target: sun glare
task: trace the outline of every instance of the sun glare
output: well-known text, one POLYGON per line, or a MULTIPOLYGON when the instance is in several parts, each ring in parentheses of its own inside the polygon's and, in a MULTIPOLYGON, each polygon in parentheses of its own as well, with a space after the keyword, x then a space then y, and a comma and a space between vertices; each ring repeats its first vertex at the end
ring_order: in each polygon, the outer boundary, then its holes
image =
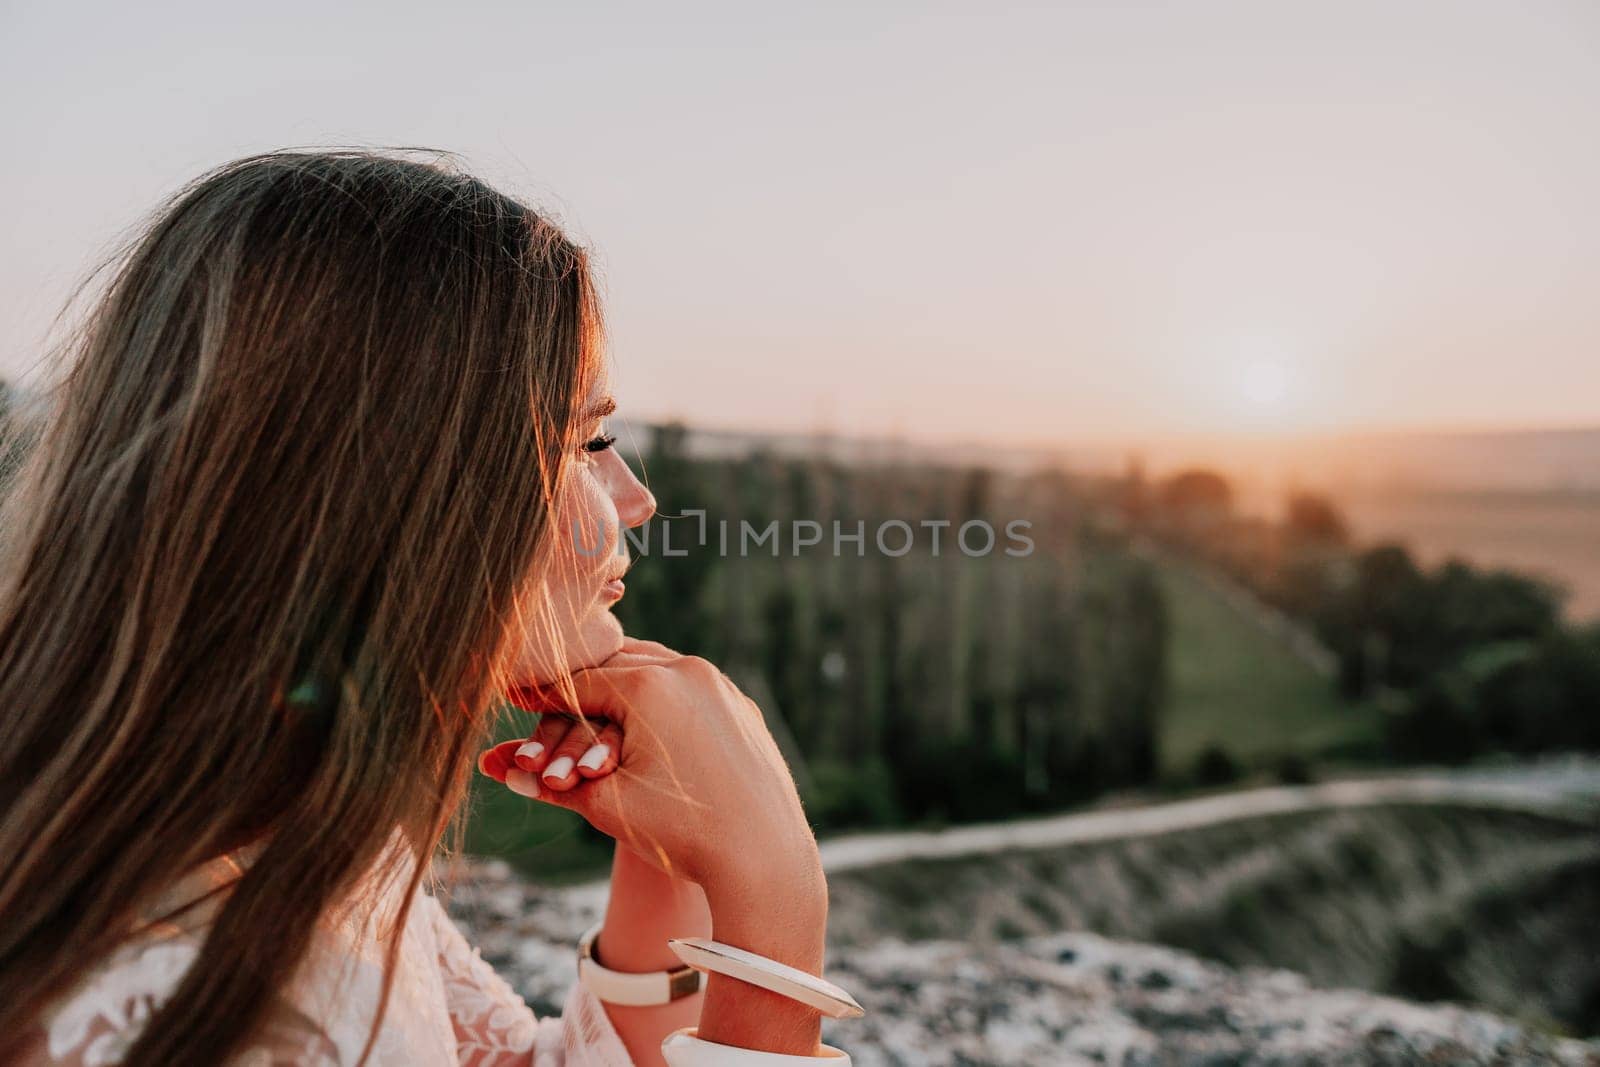
POLYGON ((1241 367, 1238 384, 1241 396, 1249 408, 1263 414, 1277 414, 1282 412, 1289 395, 1289 380, 1287 372, 1281 364, 1264 361, 1256 361, 1241 367))
POLYGON ((1298 367, 1275 347, 1256 343, 1236 347, 1234 358, 1223 363, 1222 373, 1217 378, 1218 402, 1232 428, 1245 431, 1275 433, 1296 428, 1308 414, 1298 367))

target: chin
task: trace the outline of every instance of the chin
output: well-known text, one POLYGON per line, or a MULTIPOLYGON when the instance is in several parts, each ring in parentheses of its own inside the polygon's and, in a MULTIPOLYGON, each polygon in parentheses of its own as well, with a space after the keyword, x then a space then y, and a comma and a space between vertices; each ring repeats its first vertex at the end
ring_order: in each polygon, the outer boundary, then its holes
POLYGON ((520 683, 534 688, 551 684, 561 671, 571 672, 595 666, 603 662, 621 649, 625 635, 620 622, 608 610, 591 615, 575 633, 569 631, 563 635, 558 658, 551 645, 541 642, 537 651, 530 650, 523 660, 524 668, 517 674, 528 681, 520 683))
POLYGON ((620 623, 608 609, 597 614, 584 626, 579 637, 571 646, 566 666, 570 670, 577 670, 597 665, 621 650, 624 640, 624 633, 620 623))

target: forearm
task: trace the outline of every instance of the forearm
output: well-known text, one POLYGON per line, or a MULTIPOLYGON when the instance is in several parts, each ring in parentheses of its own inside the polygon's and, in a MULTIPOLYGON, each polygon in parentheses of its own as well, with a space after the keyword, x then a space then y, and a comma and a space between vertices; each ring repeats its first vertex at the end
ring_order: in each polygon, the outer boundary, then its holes
MULTIPOLYGON (((669 938, 712 936, 712 920, 704 891, 693 883, 668 876, 647 863, 621 843, 615 850, 606 915, 594 948, 597 959, 605 967, 624 972, 644 972, 674 968, 682 964, 666 943, 669 938)), ((666 1004, 640 1007, 605 1004, 608 1015, 636 1065, 664 1065, 659 1044, 671 1031, 698 1023, 705 994, 696 994, 666 1004)))
MULTIPOLYGON (((715 938, 818 976, 823 973, 827 904, 826 881, 820 866, 812 863, 776 881, 707 883, 715 938)), ((796 1000, 718 973, 707 976, 698 1034, 707 1041, 786 1054, 815 1055, 820 1038, 820 1013, 796 1000)))
MULTIPOLYGON (((668 969, 682 963, 665 943, 671 937, 711 936, 816 975, 822 975, 827 914, 826 880, 814 857, 810 862, 785 866, 791 872, 777 879, 757 874, 747 880, 732 876, 709 883, 707 892, 692 883, 668 877, 619 844, 614 858, 610 899, 603 928, 594 948, 603 966, 629 972, 668 969)), ((701 1037, 715 1043, 800 1055, 815 1055, 820 1039, 820 1014, 803 1003, 727 976, 709 974, 703 993, 652 1007, 604 1006, 636 1065, 664 1065, 659 1046, 668 1033, 695 1024, 701 1037)))

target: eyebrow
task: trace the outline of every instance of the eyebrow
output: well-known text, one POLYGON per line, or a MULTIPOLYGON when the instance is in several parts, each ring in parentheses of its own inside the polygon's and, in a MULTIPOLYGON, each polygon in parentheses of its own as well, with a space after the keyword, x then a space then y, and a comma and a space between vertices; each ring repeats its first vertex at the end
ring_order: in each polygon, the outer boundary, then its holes
POLYGON ((604 418, 614 413, 617 409, 617 404, 614 397, 608 396, 599 401, 584 414, 581 421, 586 422, 604 418))

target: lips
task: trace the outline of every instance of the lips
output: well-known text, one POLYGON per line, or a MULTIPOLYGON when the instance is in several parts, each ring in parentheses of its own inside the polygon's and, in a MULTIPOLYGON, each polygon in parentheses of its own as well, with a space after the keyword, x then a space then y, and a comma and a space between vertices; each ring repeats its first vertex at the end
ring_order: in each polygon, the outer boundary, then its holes
POLYGON ((608 576, 606 581, 602 584, 598 595, 601 599, 613 601, 620 600, 625 592, 625 585, 623 579, 633 562, 630 558, 623 558, 616 561, 622 565, 616 569, 614 574, 608 576))

